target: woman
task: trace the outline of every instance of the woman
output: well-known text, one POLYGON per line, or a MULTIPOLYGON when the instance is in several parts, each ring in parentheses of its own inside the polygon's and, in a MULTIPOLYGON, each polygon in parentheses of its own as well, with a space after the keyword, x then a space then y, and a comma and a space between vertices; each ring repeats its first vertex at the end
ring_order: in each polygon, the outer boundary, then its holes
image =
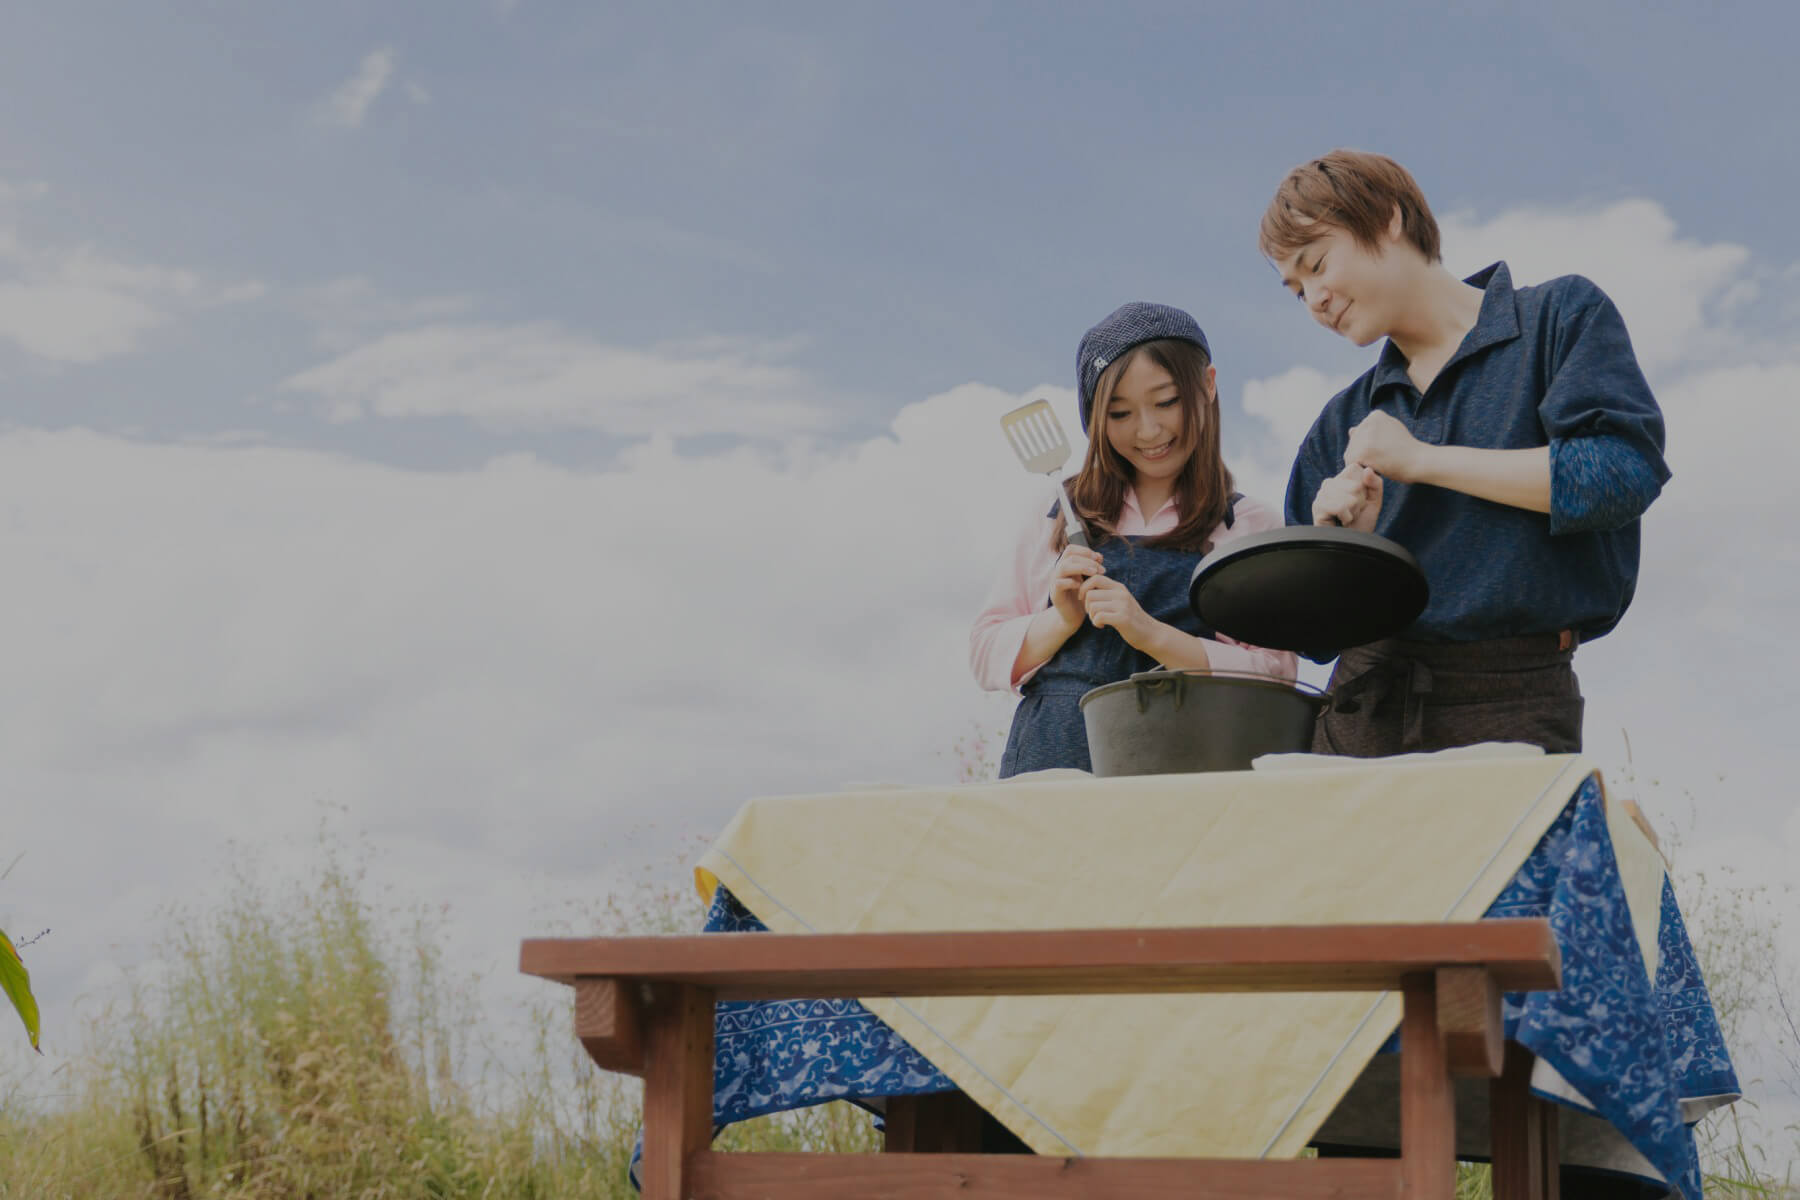
POLYGON ((1057 767, 1092 768, 1078 701, 1084 692, 1154 667, 1255 673, 1293 680, 1294 655, 1235 642, 1202 625, 1188 605, 1188 585, 1198 561, 1217 544, 1282 525, 1275 511, 1233 492, 1231 476, 1221 457, 1217 377, 1205 336, 1191 315, 1166 305, 1133 302, 1118 309, 1084 335, 1077 351, 1077 382, 1082 426, 1090 435, 1085 461, 1068 487, 1091 548, 1068 544, 1059 501, 1033 513, 971 631, 970 662, 977 681, 990 690, 1013 689, 1021 694, 1000 766, 1000 777, 1057 767))

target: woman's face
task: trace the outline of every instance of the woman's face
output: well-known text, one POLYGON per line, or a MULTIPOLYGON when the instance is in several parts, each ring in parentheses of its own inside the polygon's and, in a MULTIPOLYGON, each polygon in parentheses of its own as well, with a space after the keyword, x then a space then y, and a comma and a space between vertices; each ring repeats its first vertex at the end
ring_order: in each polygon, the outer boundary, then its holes
MULTIPOLYGON (((1101 417, 1109 444, 1132 467, 1135 479, 1167 479, 1177 477, 1191 451, 1192 438, 1184 438, 1184 406, 1171 373, 1146 353, 1137 353, 1126 366, 1101 417)), ((1214 368, 1207 366, 1207 388, 1213 387, 1214 368)))

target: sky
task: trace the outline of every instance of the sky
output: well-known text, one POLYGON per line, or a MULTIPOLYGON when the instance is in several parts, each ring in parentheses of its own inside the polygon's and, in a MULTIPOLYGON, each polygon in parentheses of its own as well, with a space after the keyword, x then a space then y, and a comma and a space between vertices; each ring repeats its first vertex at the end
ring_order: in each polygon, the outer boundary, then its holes
POLYGON ((1025 399, 1051 398, 1073 432, 1073 349, 1082 331, 1127 299, 1177 303, 1204 324, 1218 359, 1227 455, 1244 492, 1276 502, 1295 446, 1322 402, 1374 358, 1313 326, 1255 249, 1256 220, 1286 168, 1338 145, 1382 151, 1409 165, 1440 214, 1447 265, 1466 274, 1503 257, 1521 285, 1578 271, 1614 296, 1667 416, 1673 480, 1646 519, 1639 595, 1617 632, 1580 650, 1589 753, 1679 841, 1683 870, 1733 871, 1800 916, 1782 887, 1800 840, 1792 777, 1800 653, 1784 632, 1800 577, 1791 455, 1800 372, 1790 51, 1800 20, 1788 5, 1513 4, 1471 14, 1403 4, 549 4, 539 0, 151 6, 93 0, 13 11, 0 50, 0 612, 0 862, 0 929, 53 932, 26 951, 45 1010, 45 1060, 20 1066, 27 1088, 72 1050, 82 1004, 154 958, 162 908, 212 896, 232 862, 304 869, 323 819, 367 841, 384 888, 445 912, 448 936, 499 1012, 541 984, 512 977, 518 938, 719 827, 752 795, 956 778, 958 738, 1005 728, 1010 699, 977 691, 966 668, 966 631, 1021 515, 1045 494, 1011 459, 996 418, 1025 399))

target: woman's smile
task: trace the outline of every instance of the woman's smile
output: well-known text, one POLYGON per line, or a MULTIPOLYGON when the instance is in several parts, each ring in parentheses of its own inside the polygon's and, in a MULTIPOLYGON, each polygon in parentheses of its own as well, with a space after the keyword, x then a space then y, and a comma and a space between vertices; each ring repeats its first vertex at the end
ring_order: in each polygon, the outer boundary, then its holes
POLYGON ((1147 460, 1154 461, 1161 459, 1173 449, 1175 439, 1171 438, 1149 447, 1141 447, 1137 450, 1139 455, 1147 460))

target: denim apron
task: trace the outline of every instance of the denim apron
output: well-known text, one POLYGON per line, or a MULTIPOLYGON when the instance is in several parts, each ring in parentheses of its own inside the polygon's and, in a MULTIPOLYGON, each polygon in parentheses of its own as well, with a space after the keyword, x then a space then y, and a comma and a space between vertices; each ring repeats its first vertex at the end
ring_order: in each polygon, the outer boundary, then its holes
MULTIPOLYGON (((1051 768, 1092 769, 1079 698, 1088 691, 1155 667, 1156 660, 1130 646, 1114 628, 1097 628, 1086 619, 1069 639, 1021 688, 1022 698, 1016 709, 999 768, 999 778, 1051 768)), ((1188 603, 1192 573, 1210 545, 1198 551, 1148 546, 1142 536, 1114 537, 1093 546, 1104 560, 1105 576, 1125 586, 1149 616, 1193 636, 1214 639, 1217 634, 1200 622, 1188 603)), ((1238 493, 1231 496, 1223 523, 1227 529, 1233 524, 1238 493)), ((1054 505, 1049 515, 1054 519, 1061 510, 1054 505)))

